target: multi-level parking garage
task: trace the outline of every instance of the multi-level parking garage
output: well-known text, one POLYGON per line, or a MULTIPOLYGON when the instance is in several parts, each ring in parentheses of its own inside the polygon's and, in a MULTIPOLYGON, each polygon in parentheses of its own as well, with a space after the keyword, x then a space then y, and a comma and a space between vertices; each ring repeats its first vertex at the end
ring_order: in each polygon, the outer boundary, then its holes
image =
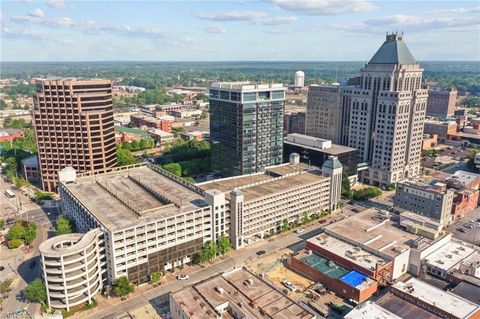
POLYGON ((105 261, 103 234, 99 229, 94 229, 84 234, 69 234, 57 236, 44 241, 40 246, 41 259, 43 267, 43 275, 47 292, 49 307, 70 310, 70 308, 87 302, 91 303, 96 294, 102 289, 106 266, 105 261))

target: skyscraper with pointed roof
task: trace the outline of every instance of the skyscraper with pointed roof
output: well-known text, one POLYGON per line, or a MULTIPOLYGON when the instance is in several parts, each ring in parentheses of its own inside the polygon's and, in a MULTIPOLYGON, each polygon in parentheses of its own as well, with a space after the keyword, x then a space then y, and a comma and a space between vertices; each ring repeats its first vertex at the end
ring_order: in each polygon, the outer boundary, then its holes
POLYGON ((386 40, 361 71, 360 81, 359 85, 343 87, 342 92, 342 104, 344 117, 342 125, 347 126, 347 134, 344 138, 348 146, 359 149, 362 160, 370 164, 369 169, 362 172, 361 178, 364 182, 379 186, 385 186, 403 180, 412 178, 420 174, 421 147, 423 132, 423 125, 427 103, 428 91, 421 88, 423 70, 413 56, 403 40, 403 34, 394 33, 386 35, 386 40))

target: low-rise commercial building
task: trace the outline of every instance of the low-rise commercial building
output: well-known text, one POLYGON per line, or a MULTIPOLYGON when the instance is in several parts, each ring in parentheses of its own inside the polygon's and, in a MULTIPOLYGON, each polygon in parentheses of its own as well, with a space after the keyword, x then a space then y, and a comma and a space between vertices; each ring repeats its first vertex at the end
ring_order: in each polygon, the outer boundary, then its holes
POLYGON ((210 138, 210 133, 206 131, 192 131, 190 132, 185 132, 180 134, 181 138, 187 141, 191 140, 195 140, 200 141, 204 140, 208 141, 210 138))
POLYGON ((447 225, 452 221, 451 214, 455 193, 453 189, 448 189, 446 184, 437 182, 433 185, 410 181, 405 181, 397 184, 394 200, 394 211, 399 213, 405 211, 409 211, 414 212, 420 215, 425 216, 440 222, 443 226, 447 225))
POLYGON ((175 138, 173 133, 162 131, 163 130, 152 128, 150 128, 146 130, 147 134, 155 141, 157 146, 163 145, 164 143, 168 143, 173 141, 175 138))
POLYGON ((215 276, 170 294, 170 311, 173 319, 217 319, 222 318, 283 319, 311 319, 318 318, 315 312, 305 306, 298 303, 282 293, 269 283, 243 268, 239 268, 230 272, 215 276))
POLYGON ((161 120, 151 116, 132 114, 130 118, 132 124, 138 127, 145 126, 160 129, 167 132, 171 130, 170 122, 165 120, 161 120))
POLYGON ((179 119, 185 118, 200 117, 202 113, 202 110, 189 108, 182 108, 184 109, 176 110, 172 110, 168 112, 168 114, 175 117, 176 118, 181 118, 179 119))
POLYGON ((447 292, 433 286, 415 278, 412 278, 405 282, 398 282, 391 287, 391 293, 395 296, 414 305, 430 312, 442 318, 463 319, 476 319, 480 318, 480 306, 468 300, 449 292, 447 292))
POLYGON ((31 183, 36 183, 40 181, 41 179, 41 174, 39 166, 39 163, 37 155, 36 155, 25 158, 21 162, 21 163, 23 174, 25 180, 31 183))
POLYGON ((468 213, 477 208, 480 197, 480 190, 463 189, 461 190, 456 190, 455 193, 456 195, 453 202, 452 207, 452 211, 453 219, 456 220, 463 217, 468 213))
POLYGON ((50 308, 70 310, 72 307, 87 303, 92 303, 96 294, 100 292, 106 279, 106 267, 103 236, 103 232, 98 229, 93 229, 84 234, 75 233, 62 235, 51 238, 43 242, 39 247, 41 258, 42 272, 47 294, 47 303, 50 308))
POLYGON ((422 145, 422 150, 428 150, 438 145, 438 135, 434 134, 435 135, 424 134, 422 145))
MULTIPOLYGON (((332 144, 332 141, 316 137, 299 134, 288 134, 284 142, 284 153, 283 151, 284 162, 289 161, 290 154, 295 153, 300 154, 300 161, 307 164, 318 167, 322 167, 322 166, 329 156, 336 156, 343 166, 343 171, 350 179, 352 183, 356 182, 358 178, 358 172, 360 163, 359 150, 349 147, 340 145, 332 144)), ((363 166, 360 166, 360 170, 361 170, 363 166)), ((366 165, 363 167, 366 169, 366 165)))
POLYGON ((304 215, 316 214, 323 210, 336 211, 340 200, 342 173, 342 167, 337 158, 331 158, 325 162, 321 170, 299 163, 299 154, 293 154, 291 163, 267 168, 265 172, 210 181, 196 185, 206 190, 217 189, 224 193, 230 204, 231 240, 235 248, 240 248, 258 239, 263 238, 266 233, 273 233, 281 228, 282 223, 286 220, 290 223, 301 221, 304 215))
POLYGON ((403 318, 371 301, 366 301, 355 308, 346 315, 345 314, 344 319, 368 319, 372 318, 379 319, 401 319, 403 318))
POLYGON ((454 121, 442 121, 444 122, 428 120, 430 121, 425 121, 424 126, 424 134, 435 135, 437 135, 439 139, 444 141, 447 140, 449 135, 454 134, 456 133, 457 129, 457 123, 454 121))
POLYGON ((4 129, 1 129, 0 132, 0 142, 6 142, 4 141, 10 142, 14 142, 12 141, 16 138, 20 138, 24 137, 24 131, 21 129, 8 128, 4 129))
POLYGON ((473 190, 478 190, 480 186, 480 174, 477 174, 470 172, 459 170, 446 179, 446 182, 448 186, 459 190, 465 188, 473 190))

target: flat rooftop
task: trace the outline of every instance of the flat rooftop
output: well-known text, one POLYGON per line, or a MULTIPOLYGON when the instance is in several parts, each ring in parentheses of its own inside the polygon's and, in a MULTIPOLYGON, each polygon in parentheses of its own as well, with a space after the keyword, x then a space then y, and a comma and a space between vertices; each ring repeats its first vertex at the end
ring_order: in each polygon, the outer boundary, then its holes
POLYGON ((294 318, 303 319, 307 319, 314 318, 314 315, 301 307, 294 301, 277 290, 273 287, 243 268, 240 268, 231 272, 213 277, 173 293, 171 297, 184 308, 187 313, 191 314, 191 318, 217 318, 223 308, 227 308, 228 312, 226 311, 221 314, 221 318, 234 318, 230 313, 232 308, 238 313, 242 314, 247 318, 263 318, 286 319, 294 318))
POLYGON ((457 295, 477 304, 480 304, 480 286, 475 285, 471 283, 464 281, 461 282, 461 283, 454 288, 451 292, 455 293, 457 295))
POLYGON ((361 248, 344 241, 335 238, 326 234, 320 234, 319 236, 313 237, 307 240, 307 241, 328 251, 336 255, 340 256, 361 267, 370 271, 375 270, 375 265, 380 264, 378 265, 382 266, 389 262, 385 259, 372 254, 361 248))
POLYGON ((406 282, 398 282, 392 286, 406 294, 410 295, 421 300, 426 303, 436 307, 459 318, 468 318, 474 313, 480 310, 480 306, 455 294, 448 292, 442 290, 415 278, 411 278, 406 282))
POLYGON ((230 192, 235 189, 240 190, 244 195, 245 202, 251 201, 265 196, 286 191, 286 190, 293 189, 319 181, 325 178, 318 169, 314 169, 304 164, 283 164, 278 166, 268 168, 264 173, 258 173, 215 180, 197 184, 197 186, 205 190, 216 189, 226 193, 226 198, 230 198, 230 192))
POLYGON ((447 271, 464 260, 468 257, 473 256, 476 252, 476 250, 472 248, 457 241, 452 240, 447 244, 443 246, 431 254, 426 257, 429 264, 439 269, 447 271))
POLYGON ((337 155, 350 152, 357 151, 357 149, 337 144, 333 144, 328 140, 305 135, 296 133, 289 134, 285 140, 284 138, 284 143, 299 146, 304 148, 313 150, 332 155, 337 155))
POLYGON ((202 208, 206 206, 202 195, 156 171, 149 165, 144 165, 118 170, 104 174, 78 177, 74 183, 63 183, 64 187, 93 215, 106 227, 110 230, 121 229, 138 224, 143 224, 149 221, 174 215, 180 212, 184 212, 202 208))
MULTIPOLYGON (((376 301, 376 304, 381 307, 400 317, 404 319, 440 319, 443 318, 432 313, 402 299, 390 293, 376 301)), ((364 317, 361 319, 370 319, 370 317, 364 317)))
POLYGON ((395 314, 371 301, 367 301, 362 304, 358 306, 348 313, 344 318, 347 319, 371 319, 369 318, 376 319, 401 319, 402 317, 397 316, 395 314))
POLYGON ((286 90, 282 83, 273 83, 265 84, 255 83, 248 81, 242 81, 238 82, 214 82, 210 85, 209 89, 226 89, 230 90, 251 91, 258 91, 274 89, 277 90, 286 90))
POLYGON ((461 184, 465 186, 479 179, 480 175, 478 174, 473 173, 460 170, 458 171, 457 171, 449 177, 447 178, 447 182, 456 182, 461 184))
POLYGON ((409 233, 405 231, 387 216, 379 211, 378 209, 372 208, 325 227, 325 233, 337 238, 347 238, 349 241, 363 245, 392 257, 395 257, 404 251, 413 247, 415 247, 420 250, 428 246, 431 241, 421 236, 409 233))

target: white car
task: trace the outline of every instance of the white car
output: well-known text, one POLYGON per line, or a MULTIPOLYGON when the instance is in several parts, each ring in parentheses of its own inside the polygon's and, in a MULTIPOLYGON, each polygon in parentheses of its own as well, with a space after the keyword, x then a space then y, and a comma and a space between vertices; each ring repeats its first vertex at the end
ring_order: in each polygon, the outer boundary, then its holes
POLYGON ((177 276, 177 280, 189 280, 189 276, 187 275, 182 274, 177 276))
POLYGON ((304 229, 302 228, 300 228, 296 230, 295 233, 299 234, 304 232, 304 229))
POLYGON ((286 280, 282 281, 283 285, 291 291, 293 291, 293 292, 297 290, 297 288, 290 282, 286 280))

